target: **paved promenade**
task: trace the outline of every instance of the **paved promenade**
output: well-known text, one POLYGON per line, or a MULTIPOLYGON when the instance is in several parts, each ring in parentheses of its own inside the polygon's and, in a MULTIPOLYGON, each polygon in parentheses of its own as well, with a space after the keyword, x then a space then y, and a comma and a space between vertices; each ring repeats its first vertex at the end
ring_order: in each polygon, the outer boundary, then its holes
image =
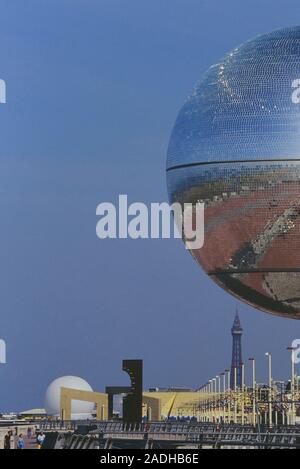
POLYGON ((21 425, 16 426, 12 425, 13 426, 1 427, 0 428, 0 449, 4 449, 4 438, 8 431, 12 431, 13 432, 13 436, 11 439, 11 449, 16 449, 17 447, 18 436, 17 435, 23 434, 26 449, 36 449, 36 438, 34 434, 31 438, 27 438, 28 428, 31 428, 33 432, 36 428, 34 426, 25 424, 26 425, 19 426, 21 425))

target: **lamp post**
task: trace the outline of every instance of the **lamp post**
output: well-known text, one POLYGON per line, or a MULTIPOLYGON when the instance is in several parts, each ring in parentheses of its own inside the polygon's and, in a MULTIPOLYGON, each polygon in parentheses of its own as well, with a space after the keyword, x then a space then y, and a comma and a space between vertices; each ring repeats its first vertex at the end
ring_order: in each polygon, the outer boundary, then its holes
POLYGON ((205 404, 205 413, 204 418, 205 422, 207 421, 209 409, 209 400, 210 386, 209 381, 206 386, 205 404))
POLYGON ((215 420, 217 404, 216 399, 217 401, 217 379, 215 378, 211 381, 213 381, 214 394, 213 395, 213 419, 215 420))
POLYGON ((209 423, 210 419, 211 402, 211 379, 208 383, 208 392, 207 409, 207 420, 209 423))
POLYGON ((227 373, 227 390, 230 391, 231 389, 230 381, 231 375, 230 377, 231 373, 230 370, 226 370, 225 373, 227 373))
POLYGON ((230 370, 225 370, 225 381, 226 379, 226 374, 227 376, 227 383, 228 401, 228 422, 230 425, 231 421, 231 397, 230 380, 230 370))
POLYGON ((291 352, 291 360, 292 364, 291 377, 291 398, 292 402, 291 407, 291 419, 290 423, 291 425, 295 425, 295 377, 295 348, 291 347, 288 347, 287 350, 291 352))
POLYGON ((217 385, 217 400, 218 418, 220 421, 221 417, 221 401, 220 403, 221 395, 221 379, 219 375, 217 377, 216 375, 217 385))
POLYGON ((234 367, 234 424, 237 424, 237 369, 238 368, 234 367))
POLYGON ((202 421, 205 410, 205 393, 206 385, 204 385, 199 391, 199 405, 197 413, 197 421, 202 421))
POLYGON ((222 399, 223 413, 223 422, 225 425, 226 421, 226 372, 223 372, 221 375, 221 376, 223 379, 223 395, 222 399))
POLYGON ((209 399, 209 383, 207 383, 205 387, 204 396, 204 406, 203 421, 205 422, 207 418, 207 414, 209 399))
POLYGON ((249 361, 252 362, 252 378, 253 396, 253 400, 252 404, 253 408, 253 425, 255 428, 256 424, 256 362, 255 358, 250 358, 249 361))
POLYGON ((207 386, 207 390, 206 403, 205 420, 206 421, 208 421, 209 417, 209 413, 210 399, 210 384, 208 381, 207 386))
POLYGON ((244 425, 245 421, 245 366, 246 365, 242 364, 242 399, 242 425, 244 425))
POLYGON ((268 377, 269 375, 268 382, 268 386, 269 390, 268 395, 268 404, 269 424, 269 428, 272 428, 273 424, 272 411, 272 357, 271 353, 266 353, 265 355, 268 359, 268 377))

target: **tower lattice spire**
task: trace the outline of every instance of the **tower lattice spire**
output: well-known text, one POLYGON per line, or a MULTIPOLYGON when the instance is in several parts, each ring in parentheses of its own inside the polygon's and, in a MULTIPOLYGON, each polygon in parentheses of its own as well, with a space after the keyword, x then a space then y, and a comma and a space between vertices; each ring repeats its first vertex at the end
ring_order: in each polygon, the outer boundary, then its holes
POLYGON ((232 353, 231 376, 231 389, 235 389, 235 383, 238 389, 242 387, 242 367, 243 363, 242 350, 242 337, 243 331, 240 320, 238 311, 237 309, 233 325, 231 331, 233 340, 232 353), (235 368, 236 370, 236 384, 235 381, 235 368))

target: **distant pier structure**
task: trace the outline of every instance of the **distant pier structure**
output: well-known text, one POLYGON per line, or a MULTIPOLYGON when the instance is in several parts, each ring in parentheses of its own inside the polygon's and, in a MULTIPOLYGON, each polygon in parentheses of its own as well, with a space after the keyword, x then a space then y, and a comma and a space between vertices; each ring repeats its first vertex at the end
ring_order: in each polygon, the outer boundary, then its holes
POLYGON ((237 389, 242 387, 242 368, 243 364, 242 349, 242 339, 243 331, 240 320, 239 315, 237 310, 231 331, 233 340, 232 353, 231 375, 230 384, 232 390, 234 390, 236 385, 237 389), (236 371, 236 384, 235 381, 235 369, 236 371))

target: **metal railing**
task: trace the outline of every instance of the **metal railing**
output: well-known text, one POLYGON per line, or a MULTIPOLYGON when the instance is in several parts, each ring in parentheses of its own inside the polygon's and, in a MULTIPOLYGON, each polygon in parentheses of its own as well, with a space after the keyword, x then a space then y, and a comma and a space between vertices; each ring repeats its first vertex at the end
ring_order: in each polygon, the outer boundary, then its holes
POLYGON ((40 423, 40 429, 46 432, 58 432, 57 446, 61 448, 87 448, 91 447, 100 448, 120 448, 128 444, 133 447, 174 447, 182 445, 190 445, 197 448, 208 447, 219 449, 226 447, 264 448, 291 448, 300 449, 300 427, 294 426, 283 426, 275 427, 268 431, 266 427, 258 429, 252 426, 232 425, 221 425, 209 423, 161 422, 152 422, 133 425, 127 425, 122 422, 71 421, 73 422, 48 421, 40 423), (83 427, 86 435, 79 434, 83 427))

